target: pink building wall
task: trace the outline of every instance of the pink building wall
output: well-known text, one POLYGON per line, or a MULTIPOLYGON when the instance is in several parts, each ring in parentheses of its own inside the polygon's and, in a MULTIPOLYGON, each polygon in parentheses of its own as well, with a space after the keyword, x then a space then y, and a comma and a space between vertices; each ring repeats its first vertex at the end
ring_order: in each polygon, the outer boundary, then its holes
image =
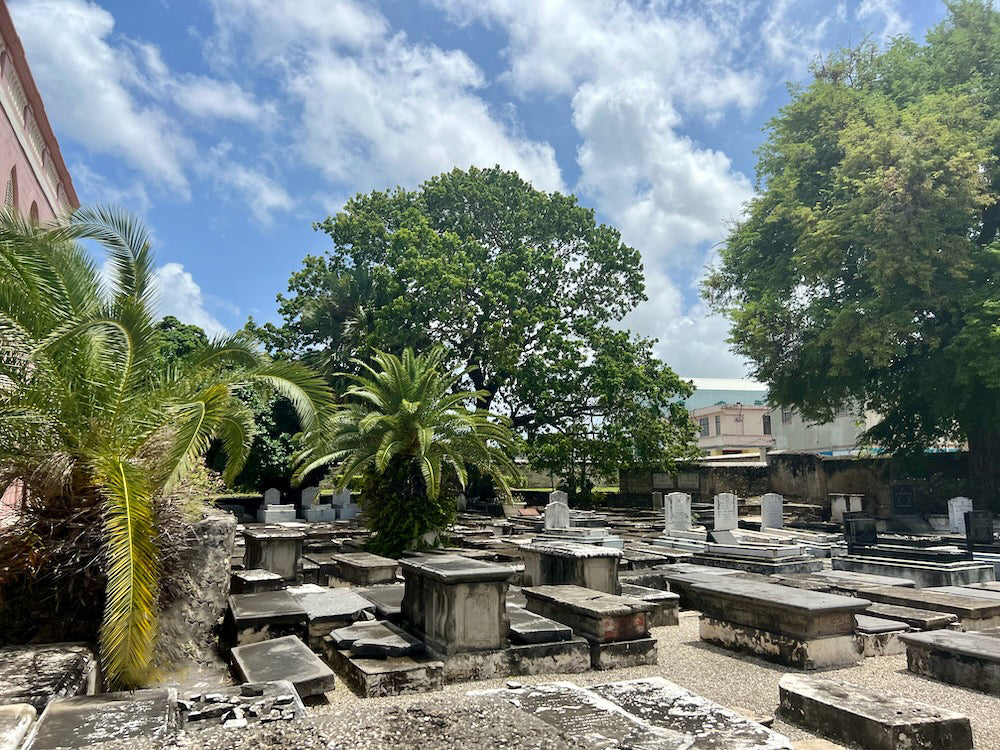
MULTIPOLYGON (((0 208, 12 207, 36 221, 44 221, 69 212, 78 207, 79 202, 27 62, 24 51, 5 3, 0 0, 0 208)), ((19 483, 4 489, 0 497, 0 525, 11 518, 19 506, 22 492, 19 483)))

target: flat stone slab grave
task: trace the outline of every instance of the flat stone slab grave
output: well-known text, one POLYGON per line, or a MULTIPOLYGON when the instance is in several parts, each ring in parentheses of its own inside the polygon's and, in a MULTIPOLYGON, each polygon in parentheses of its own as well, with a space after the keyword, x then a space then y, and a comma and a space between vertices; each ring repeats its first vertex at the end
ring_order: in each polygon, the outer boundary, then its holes
POLYGON ((872 750, 944 750, 971 750, 973 746, 972 728, 968 716, 903 697, 879 693, 841 680, 789 674, 782 677, 779 683, 780 713, 783 719, 828 738, 857 745, 872 750))
POLYGON ((621 588, 621 595, 642 600, 654 605, 654 609, 650 613, 650 627, 658 627, 678 625, 679 595, 669 591, 664 591, 634 584, 622 583, 621 588))
POLYGON ((286 581, 281 575, 262 569, 250 569, 246 570, 232 571, 230 578, 230 593, 235 594, 257 593, 283 589, 286 585, 286 581))
POLYGON ((992 601, 964 594, 945 593, 924 589, 903 589, 896 587, 874 587, 863 590, 858 594, 874 602, 912 607, 949 613, 957 616, 960 626, 968 630, 983 629, 1000 625, 1000 601, 992 601))
POLYGON ((332 635, 324 639, 325 657, 341 678, 350 688, 364 698, 380 697, 437 690, 442 689, 444 665, 442 661, 420 654, 409 656, 393 656, 382 658, 354 657, 348 649, 338 649, 332 635))
POLYGON ((569 626, 576 634, 585 638, 590 644, 591 664, 594 669, 607 669, 657 663, 656 640, 649 637, 650 615, 654 605, 638 599, 608 594, 581 587, 568 585, 523 588, 528 610, 569 626))
POLYGON ((303 698, 323 693, 334 689, 335 677, 329 666, 324 662, 298 638, 293 635, 237 647, 232 650, 233 665, 238 677, 245 682, 256 683, 287 680, 293 684, 299 695, 303 698))
POLYGON ((865 614, 859 614, 854 616, 856 621, 855 636, 864 657, 873 657, 900 654, 905 653, 905 647, 898 637, 902 633, 908 632, 912 629, 907 623, 895 620, 886 619, 865 614))
POLYGON ((903 634, 899 637, 906 647, 908 668, 911 672, 947 683, 994 695, 1000 695, 1000 639, 994 635, 946 630, 937 630, 928 632, 903 634))
POLYGON ((959 619, 956 615, 948 613, 897 605, 874 603, 864 613, 868 615, 903 622, 916 630, 922 631, 946 628, 959 619))
POLYGON ((394 583, 396 579, 396 571, 399 564, 396 560, 365 552, 348 552, 331 555, 330 559, 336 563, 335 573, 337 578, 359 586, 369 586, 377 584, 394 583))
POLYGON ((425 651, 424 643, 391 623, 376 621, 358 623, 341 628, 334 629, 329 635, 336 649, 349 650, 352 656, 370 658, 380 658, 417 655, 425 651))
POLYGON ((573 636, 572 628, 521 607, 507 603, 507 612, 510 624, 509 636, 512 643, 519 644, 545 643, 571 640, 573 636))
POLYGON ((87 646, 80 644, 48 644, 37 646, 14 646, 0 649, 0 704, 24 703, 30 705, 40 714, 53 699, 95 693, 97 672, 95 655, 87 646))
POLYGON ((692 588, 701 606, 700 636, 703 640, 733 650, 749 652, 768 660, 803 669, 810 669, 855 664, 861 657, 853 636, 855 624, 854 615, 862 613, 870 604, 868 600, 739 579, 721 578, 714 581, 694 584, 692 588))
POLYGON ((322 649, 322 638, 329 634, 332 629, 351 624, 360 620, 374 619, 375 605, 367 599, 349 589, 343 588, 329 588, 308 584, 289 588, 288 592, 305 611, 308 623, 308 645, 315 649, 322 649))
POLYGON ((388 584, 353 590, 374 604, 375 608, 375 613, 378 619, 388 620, 398 624, 402 618, 402 602, 405 588, 403 584, 388 584))
POLYGON ((302 605, 286 590, 247 594, 235 594, 228 597, 228 608, 224 618, 222 642, 227 646, 241 646, 287 635, 299 635, 306 636, 308 628, 308 615, 302 605))
POLYGON ((299 695, 292 683, 286 680, 281 680, 263 683, 249 683, 238 686, 222 688, 205 693, 183 693, 179 705, 183 729, 206 729, 221 725, 231 729, 238 729, 253 723, 296 720, 305 716, 306 711, 299 695))
POLYGON ((854 594, 864 588, 869 588, 873 586, 892 586, 910 588, 915 588, 915 582, 911 579, 877 575, 843 570, 823 570, 808 574, 806 578, 829 584, 834 592, 838 592, 854 594))
POLYGON ((838 556, 831 559, 834 570, 843 570, 910 579, 914 581, 918 587, 953 585, 963 585, 995 580, 995 571, 992 564, 969 561, 957 562, 937 562, 873 557, 858 554, 838 556))
POLYGON ((172 734, 178 726, 177 699, 176 689, 162 688, 57 699, 50 704, 39 718, 28 739, 27 746, 34 750, 55 750, 65 748, 84 748, 104 742, 144 738, 164 738, 172 734))
POLYGON ((548 683, 524 688, 486 691, 473 695, 490 695, 508 701, 522 710, 564 732, 584 747, 600 750, 607 748, 647 748, 665 750, 791 750, 792 744, 787 738, 662 678, 654 678, 607 684, 585 689, 568 682, 548 683))

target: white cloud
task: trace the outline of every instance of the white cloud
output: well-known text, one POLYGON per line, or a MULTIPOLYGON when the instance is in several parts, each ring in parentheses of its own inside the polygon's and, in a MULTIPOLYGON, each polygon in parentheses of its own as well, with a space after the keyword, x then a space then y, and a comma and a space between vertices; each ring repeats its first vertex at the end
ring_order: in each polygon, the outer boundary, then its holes
POLYGON ((222 65, 265 64, 280 76, 288 96, 283 114, 294 121, 292 130, 303 162, 320 170, 332 182, 358 191, 401 184, 408 186, 455 167, 500 165, 517 171, 542 189, 559 189, 563 184, 552 147, 529 139, 490 110, 479 91, 487 84, 482 72, 465 52, 410 42, 404 34, 390 34, 384 17, 358 3, 289 2, 251 2, 215 0, 216 22, 220 30, 213 44, 222 65))
POLYGON ((253 95, 232 81, 222 81, 202 76, 188 76, 171 86, 174 99, 178 106, 186 112, 196 117, 214 120, 231 120, 265 126, 269 125, 276 114, 275 105, 271 103, 260 103, 253 95))
POLYGON ((105 10, 83 0, 33 0, 9 4, 18 32, 26 48, 34 77, 43 93, 48 110, 65 134, 95 152, 118 156, 140 171, 184 195, 188 189, 183 164, 191 157, 194 148, 177 123, 165 111, 151 103, 141 103, 133 91, 138 83, 149 78, 148 62, 157 60, 155 55, 138 53, 127 43, 113 44, 114 17, 105 10))
POLYGON ((181 263, 171 262, 156 269, 155 281, 157 288, 157 315, 162 316, 172 315, 183 322, 199 326, 211 337, 228 333, 226 327, 205 308, 205 301, 201 288, 181 263))
POLYGON ((910 30, 910 21, 904 18, 900 10, 898 0, 861 0, 857 12, 858 18, 864 20, 880 18, 883 25, 879 35, 884 39, 890 39, 901 34, 907 34, 910 30))

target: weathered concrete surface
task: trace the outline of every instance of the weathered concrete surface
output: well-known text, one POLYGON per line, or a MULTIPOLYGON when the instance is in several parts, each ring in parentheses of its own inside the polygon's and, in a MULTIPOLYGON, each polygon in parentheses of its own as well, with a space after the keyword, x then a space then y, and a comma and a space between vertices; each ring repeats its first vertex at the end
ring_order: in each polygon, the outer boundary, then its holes
POLYGON ((29 704, 40 714, 53 699, 94 693, 96 688, 97 672, 96 659, 92 651, 84 644, 48 644, 37 646, 17 646, 0 649, 0 705, 23 703, 29 704))
POLYGON ((570 626, 576 633, 593 641, 604 642, 621 641, 646 638, 649 633, 649 613, 652 609, 652 605, 641 600, 607 594, 576 586, 542 586, 523 589, 528 610, 570 626))
POLYGON ((287 680, 293 684, 302 698, 334 690, 335 678, 331 669, 298 638, 294 636, 284 637, 234 648, 231 652, 235 671, 244 682, 258 683, 287 680))
POLYGON ((508 582, 515 572, 513 568, 451 555, 429 555, 415 558, 405 558, 401 562, 405 583, 402 611, 405 625, 437 652, 451 654, 469 651, 501 649, 507 645, 509 625, 505 604, 508 582))
POLYGON ((828 737, 875 750, 971 750, 973 743, 971 724, 967 717, 955 712, 939 708, 904 697, 878 693, 844 681, 810 676, 786 675, 779 681, 780 711, 785 719, 828 737))
POLYGON ((337 578, 358 586, 370 586, 395 582, 398 564, 396 560, 376 555, 366 552, 347 552, 331 555, 330 559, 336 564, 335 573, 337 578))
POLYGON ((412 656, 424 652, 425 648, 422 642, 390 623, 377 621, 361 622, 346 627, 334 629, 329 635, 338 650, 350 650, 352 657, 377 658, 412 656))
POLYGON ((308 645, 315 649, 322 649, 322 638, 329 634, 332 629, 345 626, 355 622, 374 618, 375 605, 350 589, 340 588, 331 589, 313 585, 289 587, 288 591, 299 605, 305 610, 308 622, 308 645))
POLYGON ((491 695, 507 701, 562 731, 585 748, 596 750, 607 748, 648 748, 660 750, 792 750, 788 739, 661 678, 599 685, 588 690, 564 681, 508 690, 484 691, 481 695, 491 695))
POLYGON ((36 720, 37 713, 34 707, 25 703, 0 705, 0 750, 18 750, 21 746, 23 741, 36 720))
MULTIPOLYGON (((247 569, 260 568, 279 574, 287 582, 295 582, 299 573, 299 561, 302 554, 305 532, 294 529, 269 527, 263 528, 246 529, 243 533, 246 549, 243 566, 247 569)), ((294 517, 294 507, 292 511, 294 517)))
POLYGON ((832 558, 833 569, 909 579, 913 580, 917 587, 923 587, 953 585, 964 585, 995 580, 995 572, 992 564, 971 562, 944 562, 912 561, 901 559, 872 557, 864 555, 845 555, 832 558))
POLYGON ((860 594, 873 602, 913 607, 948 613, 957 616, 959 624, 965 629, 972 630, 994 627, 1000 625, 1000 601, 993 601, 971 596, 937 592, 924 589, 903 589, 896 587, 875 587, 862 590, 860 594))
POLYGON ((614 548, 566 542, 538 542, 521 548, 524 564, 523 584, 527 586, 536 585, 576 585, 613 594, 620 593, 618 572, 622 551, 614 548))
POLYGON ((152 689, 59 699, 52 702, 39 718, 28 740, 30 750, 55 750, 85 748, 104 742, 152 737, 165 739, 173 733, 178 723, 176 690, 172 689, 152 689))
POLYGON ((541 616, 524 608, 507 603, 507 610, 510 626, 509 636, 512 643, 520 645, 534 643, 544 643, 569 640, 573 637, 572 629, 553 620, 541 616))
POLYGON ((958 617, 954 614, 898 605, 879 603, 873 603, 865 612, 869 615, 904 622, 912 628, 919 630, 931 630, 945 628, 958 621, 958 617))
POLYGON ((931 632, 906 634, 899 636, 906 648, 908 668, 911 672, 951 684, 995 695, 1000 695, 1000 639, 993 635, 945 630, 936 630, 931 632))
POLYGON ((375 607, 375 613, 378 619, 384 619, 398 624, 402 619, 402 604, 405 588, 403 584, 389 584, 358 589, 354 589, 356 593, 364 597, 373 603, 375 607))
POLYGON ((444 663, 444 683, 460 683, 504 677, 546 674, 570 674, 588 672, 591 667, 590 641, 574 635, 570 640, 534 644, 512 645, 500 650, 465 652, 450 654, 430 653, 444 663))
POLYGON ((238 594, 229 596, 229 606, 224 619, 221 642, 224 647, 241 646, 287 635, 296 635, 306 638, 308 630, 308 619, 306 611, 291 594, 284 590, 251 594, 238 594))
POLYGON ((622 584, 621 594, 628 597, 640 599, 654 605, 654 609, 650 613, 650 627, 657 627, 678 625, 679 595, 672 592, 655 589, 633 584, 622 584))
POLYGON ((692 589, 700 604, 700 609, 706 616, 788 636, 794 639, 812 639, 851 634, 854 629, 854 615, 863 612, 871 603, 865 599, 808 591, 791 587, 730 578, 720 578, 716 580, 693 584, 692 589))
POLYGON ((326 661, 332 666, 340 678, 356 693, 364 698, 382 697, 440 690, 443 684, 443 662, 427 655, 397 656, 386 658, 371 658, 355 656, 347 649, 338 649, 332 635, 324 640, 326 661))
POLYGON ((827 636, 818 638, 804 638, 773 632, 747 625, 716 619, 706 615, 701 617, 699 625, 699 635, 702 640, 730 650, 753 654, 765 660, 804 670, 848 666, 862 660, 861 647, 852 634, 827 636))
POLYGON ((624 641, 604 642, 590 641, 590 657, 591 667, 596 670, 610 670, 649 665, 654 665, 658 663, 657 640, 651 637, 624 641))
POLYGON ((764 575, 780 574, 784 575, 816 572, 823 569, 823 561, 809 556, 798 558, 779 560, 772 560, 731 555, 713 554, 707 552, 695 552, 692 556, 693 563, 705 566, 719 567, 764 575))
POLYGON ((256 593, 279 590, 285 587, 286 582, 280 575, 262 569, 232 571, 230 578, 230 591, 234 594, 256 593))

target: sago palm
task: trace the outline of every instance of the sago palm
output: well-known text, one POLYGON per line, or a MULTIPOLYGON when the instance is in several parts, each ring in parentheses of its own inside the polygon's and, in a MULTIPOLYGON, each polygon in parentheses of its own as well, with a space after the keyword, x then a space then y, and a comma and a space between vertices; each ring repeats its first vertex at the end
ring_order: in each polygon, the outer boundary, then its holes
POLYGON ((257 382, 275 389, 294 402, 304 429, 314 429, 333 398, 322 378, 302 366, 265 360, 250 343, 235 335, 217 340, 172 367, 163 365, 155 324, 154 266, 148 235, 136 221, 118 210, 81 209, 67 218, 39 227, 9 213, 0 215, 0 490, 14 482, 24 488, 24 510, 3 541, 23 566, 19 585, 16 566, 0 566, 0 583, 7 588, 34 585, 33 595, 45 597, 39 586, 78 586, 88 574, 106 582, 100 638, 101 663, 111 687, 137 687, 147 678, 157 634, 157 606, 161 582, 161 500, 203 456, 211 441, 220 440, 227 458, 224 476, 232 480, 247 458, 253 430, 252 415, 234 393, 257 382), (107 253, 109 273, 102 274, 81 244, 83 240, 97 242, 107 253), (57 561, 58 548, 72 550, 57 561), (66 565, 81 567, 66 576, 66 565))
POLYGON ((341 489, 356 477, 361 477, 363 508, 367 524, 374 533, 373 548, 385 554, 397 555, 404 549, 419 546, 426 535, 442 530, 453 516, 455 506, 445 489, 450 486, 455 492, 467 485, 470 467, 492 478, 499 494, 510 496, 510 482, 518 473, 510 456, 514 443, 505 419, 475 406, 483 393, 456 390, 463 373, 443 371, 443 352, 439 348, 418 356, 407 348, 401 358, 388 353, 377 352, 372 365, 356 360, 362 375, 343 375, 354 382, 343 396, 341 406, 299 458, 298 480, 319 467, 331 465, 341 489))

